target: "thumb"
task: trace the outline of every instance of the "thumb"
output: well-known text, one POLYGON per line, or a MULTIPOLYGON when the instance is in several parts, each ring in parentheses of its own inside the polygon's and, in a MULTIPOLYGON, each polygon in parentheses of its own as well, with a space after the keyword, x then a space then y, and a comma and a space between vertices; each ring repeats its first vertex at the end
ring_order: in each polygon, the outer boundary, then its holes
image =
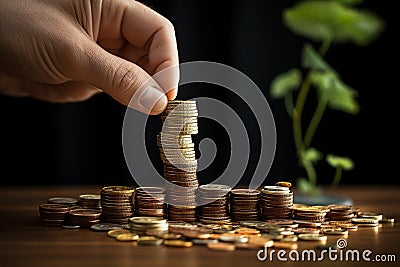
POLYGON ((152 115, 161 113, 165 108, 167 104, 167 98, 165 93, 157 82, 144 70, 139 66, 131 62, 107 52, 95 43, 92 43, 89 48, 83 51, 83 56, 78 57, 78 64, 73 64, 76 68, 73 72, 73 76, 80 81, 84 81, 101 89, 121 103, 129 107, 144 113, 152 115))

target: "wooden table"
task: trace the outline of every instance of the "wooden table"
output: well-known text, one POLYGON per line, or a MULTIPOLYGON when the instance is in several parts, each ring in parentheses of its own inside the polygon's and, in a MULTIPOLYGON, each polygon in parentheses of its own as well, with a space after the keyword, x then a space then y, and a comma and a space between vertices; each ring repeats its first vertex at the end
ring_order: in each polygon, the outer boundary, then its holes
MULTIPOLYGON (((38 205, 47 201, 50 196, 66 196, 75 197, 83 193, 98 193, 101 187, 87 186, 65 186, 49 187, 6 187, 0 188, 0 266, 50 266, 54 267, 99 266, 152 266, 156 267, 165 266, 193 266, 197 267, 218 266, 274 266, 278 265, 293 266, 308 266, 313 263, 309 261, 294 261, 280 262, 275 255, 272 263, 268 260, 262 262, 257 259, 257 250, 237 250, 233 252, 216 252, 199 245, 190 248, 150 247, 133 246, 132 243, 119 242, 106 236, 105 232, 97 232, 87 229, 68 230, 58 227, 45 227, 39 225, 38 205)), ((400 216, 399 205, 400 201, 399 186, 351 186, 340 188, 336 193, 346 195, 353 199, 355 205, 364 211, 378 211, 388 216, 393 216, 397 219, 395 225, 384 225, 376 229, 370 229, 364 228, 350 233, 347 239, 347 249, 362 251, 368 249, 372 251, 371 259, 378 254, 396 256, 396 262, 386 263, 366 262, 360 258, 360 262, 348 261, 330 261, 329 257, 325 257, 324 266, 334 266, 343 265, 352 266, 359 265, 378 266, 382 265, 399 266, 400 256, 400 226, 399 222, 400 216)), ((302 241, 299 244, 299 251, 315 248, 315 243, 302 241)), ((330 236, 327 242, 336 242, 338 237, 330 236)))

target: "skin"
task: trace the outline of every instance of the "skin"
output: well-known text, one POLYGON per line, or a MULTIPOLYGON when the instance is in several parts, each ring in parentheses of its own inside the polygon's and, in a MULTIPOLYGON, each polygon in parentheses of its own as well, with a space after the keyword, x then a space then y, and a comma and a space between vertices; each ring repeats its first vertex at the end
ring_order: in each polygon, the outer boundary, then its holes
POLYGON ((124 105, 148 114, 158 114, 164 110, 168 100, 176 98, 179 77, 177 45, 173 26, 167 19, 141 3, 130 0, 0 0, 0 93, 15 96, 28 96, 47 101, 61 103, 83 101, 100 92, 105 92, 124 105))

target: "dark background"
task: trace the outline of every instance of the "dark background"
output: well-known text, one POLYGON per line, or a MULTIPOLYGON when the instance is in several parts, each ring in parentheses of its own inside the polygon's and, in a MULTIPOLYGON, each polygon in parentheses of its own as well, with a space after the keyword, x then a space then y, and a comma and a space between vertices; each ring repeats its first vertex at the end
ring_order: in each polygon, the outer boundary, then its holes
MULTIPOLYGON (((24 99, 0 96, 0 170, 1 184, 7 185, 74 184, 133 184, 122 153, 122 123, 126 108, 105 94, 100 94, 83 103, 69 104, 52 104, 28 98, 24 99)), ((260 87, 271 106, 277 127, 278 141, 275 160, 265 183, 270 184, 278 180, 295 181, 295 177, 305 175, 297 164, 292 138, 291 123, 281 100, 272 100, 269 96, 269 85, 275 75, 300 64, 300 50, 305 40, 295 35, 284 26, 281 19, 281 11, 295 1, 187 1, 161 0, 163 1, 142 1, 172 21, 175 26, 181 62, 200 60, 215 61, 229 65, 245 73, 260 87)), ((316 134, 313 145, 323 152, 352 157, 356 165, 355 170, 344 174, 342 182, 349 184, 376 184, 399 183, 396 177, 397 165, 396 148, 398 135, 396 113, 398 84, 397 63, 399 42, 395 40, 399 17, 392 15, 394 8, 385 1, 368 0, 359 7, 371 9, 387 22, 385 33, 367 47, 358 47, 352 44, 332 46, 325 59, 340 73, 344 81, 358 91, 361 112, 355 116, 328 109, 316 134)), ((196 143, 204 137, 213 138, 218 145, 217 159, 209 168, 199 174, 200 184, 210 181, 222 171, 229 157, 229 143, 221 126, 201 119, 199 135, 193 137, 196 143)), ((225 91, 203 84, 182 87, 178 95, 179 100, 199 96, 218 98, 233 107, 240 115, 250 129, 255 129, 254 118, 242 103, 225 91)), ((254 131, 251 135, 252 154, 249 165, 241 182, 245 183, 251 178, 258 155, 258 132, 254 131)), ((319 183, 329 183, 335 171, 322 161, 318 166, 319 183)), ((148 122, 149 134, 148 139, 155 140, 155 135, 161 126, 159 117, 154 117, 148 122)), ((161 167, 156 148, 152 146, 149 150, 157 168, 161 167)), ((312 110, 306 110, 306 117, 312 110)))

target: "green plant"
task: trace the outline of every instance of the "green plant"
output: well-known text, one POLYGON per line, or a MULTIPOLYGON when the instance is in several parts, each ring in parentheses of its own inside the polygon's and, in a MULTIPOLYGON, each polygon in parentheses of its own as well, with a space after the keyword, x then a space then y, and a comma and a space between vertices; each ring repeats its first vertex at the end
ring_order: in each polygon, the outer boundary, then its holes
MULTIPOLYGON (((307 38, 310 42, 304 44, 301 56, 301 68, 293 68, 276 76, 271 83, 271 97, 276 98, 283 98, 287 111, 292 118, 293 136, 299 163, 304 169, 308 178, 297 178, 297 186, 302 192, 314 194, 318 192, 317 176, 315 165, 325 156, 312 145, 312 141, 326 108, 337 110, 351 114, 357 114, 360 108, 356 98, 358 93, 342 81, 338 72, 325 61, 324 57, 332 45, 350 42, 360 46, 365 46, 378 37, 385 27, 384 21, 378 16, 367 10, 356 9, 356 5, 362 2, 362 0, 321 0, 319 1, 300 1, 293 6, 283 11, 283 19, 286 26, 297 35, 307 38), (315 89, 317 94, 316 108, 303 135, 303 119, 303 111, 311 88, 315 89), (315 50, 313 45, 319 45, 319 50, 315 50)), ((327 163, 337 169, 332 184, 334 186, 339 184, 343 170, 350 170, 355 166, 351 159, 328 154, 326 158, 327 163)))

